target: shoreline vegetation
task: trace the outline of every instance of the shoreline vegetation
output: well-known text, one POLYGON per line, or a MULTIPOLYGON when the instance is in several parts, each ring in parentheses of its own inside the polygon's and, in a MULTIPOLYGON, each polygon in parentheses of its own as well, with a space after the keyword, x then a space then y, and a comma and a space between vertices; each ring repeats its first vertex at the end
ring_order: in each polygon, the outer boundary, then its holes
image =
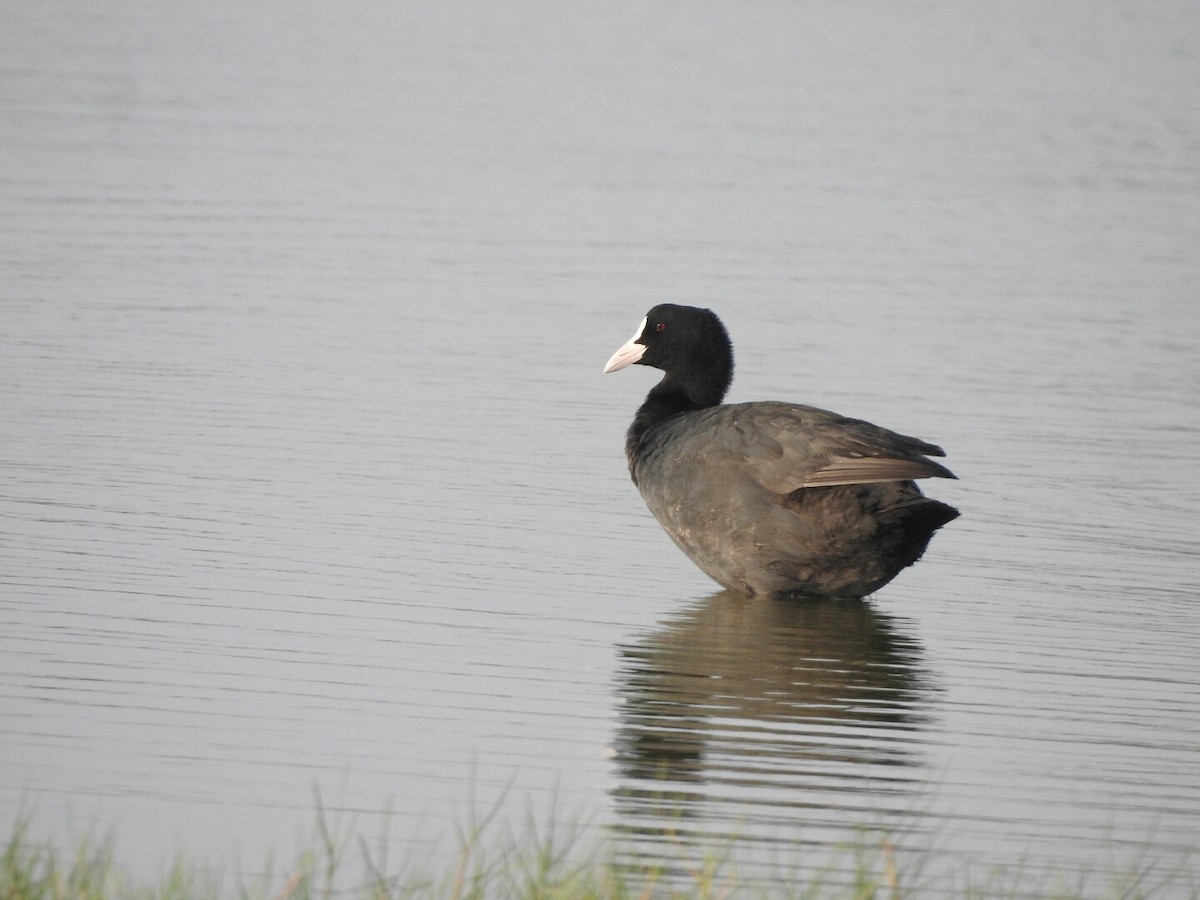
POLYGON ((1200 873, 1193 857, 1171 866, 1150 858, 1121 864, 1106 872, 1044 872, 1018 865, 1008 869, 923 876, 936 860, 936 850, 914 862, 898 851, 888 835, 865 830, 858 844, 829 848, 826 863, 797 875, 782 865, 765 876, 759 866, 739 871, 739 845, 735 838, 722 850, 683 850, 676 861, 637 861, 622 853, 621 837, 600 828, 563 824, 553 813, 541 819, 529 815, 518 830, 494 822, 495 812, 458 830, 457 847, 436 868, 410 857, 397 867, 389 865, 386 840, 376 849, 347 822, 330 820, 317 798, 315 838, 288 861, 268 861, 255 875, 216 872, 179 857, 151 884, 134 879, 119 861, 116 837, 91 833, 70 846, 33 838, 33 817, 21 813, 10 828, 0 861, 0 900, 400 900, 660 900, 755 898, 886 900, 932 897, 981 898, 1200 898, 1200 873))

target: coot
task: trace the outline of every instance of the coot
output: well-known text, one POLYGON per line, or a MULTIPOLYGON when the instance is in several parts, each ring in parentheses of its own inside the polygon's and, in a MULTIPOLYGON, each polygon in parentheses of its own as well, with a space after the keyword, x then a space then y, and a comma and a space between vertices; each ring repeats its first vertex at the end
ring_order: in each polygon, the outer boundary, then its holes
POLYGON ((633 337, 612 356, 602 371, 611 373, 632 364, 654 366, 665 373, 640 407, 627 434, 626 450, 631 476, 652 513, 676 544, 709 576, 728 589, 750 594, 860 598, 877 590, 922 556, 934 532, 960 514, 951 506, 924 496, 913 480, 929 477, 956 478, 948 469, 928 457, 945 455, 940 447, 822 409, 781 402, 721 404, 734 374, 732 345, 724 325, 711 310, 664 303, 651 309, 633 337))

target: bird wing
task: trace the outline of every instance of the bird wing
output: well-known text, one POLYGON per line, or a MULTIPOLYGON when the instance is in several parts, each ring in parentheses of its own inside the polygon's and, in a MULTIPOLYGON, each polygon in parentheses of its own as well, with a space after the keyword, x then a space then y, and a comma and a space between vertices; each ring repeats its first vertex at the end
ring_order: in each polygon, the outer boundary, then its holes
POLYGON ((764 402, 723 406, 725 420, 717 431, 714 450, 744 460, 753 478, 767 489, 782 495, 806 487, 875 483, 935 477, 955 478, 948 469, 927 457, 945 455, 941 448, 917 439, 899 434, 864 421, 851 419, 817 408, 784 403, 764 402))

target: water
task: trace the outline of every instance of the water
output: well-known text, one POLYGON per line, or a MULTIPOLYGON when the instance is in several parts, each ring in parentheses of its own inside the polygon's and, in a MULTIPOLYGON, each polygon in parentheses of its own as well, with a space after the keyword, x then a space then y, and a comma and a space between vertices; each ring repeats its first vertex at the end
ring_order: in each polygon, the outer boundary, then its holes
POLYGON ((1195 350, 1200 234, 1200 14, 1188 3, 770 6, 555 5, 231 3, 94 6, 67 1, 9 6, 0 35, 0 372, 5 407, 0 476, 2 820, 34 806, 42 834, 113 825, 126 863, 152 873, 174 852, 253 867, 272 848, 285 854, 311 834, 315 798, 362 830, 452 861, 454 824, 497 805, 504 820, 549 807, 613 828, 631 854, 675 863, 733 833, 769 854, 817 854, 868 827, 888 828, 915 857, 931 846, 951 878, 997 865, 1110 871, 1138 859, 1170 868, 1189 858, 1200 822, 1200 538, 1200 357, 1195 350), (929 488, 964 511, 919 563, 864 606, 809 608, 721 596, 657 529, 626 477, 622 433, 654 375, 640 368, 601 378, 598 369, 652 304, 669 299, 714 306, 731 327, 740 364, 731 399, 788 398, 833 408, 941 443, 961 481, 929 488))

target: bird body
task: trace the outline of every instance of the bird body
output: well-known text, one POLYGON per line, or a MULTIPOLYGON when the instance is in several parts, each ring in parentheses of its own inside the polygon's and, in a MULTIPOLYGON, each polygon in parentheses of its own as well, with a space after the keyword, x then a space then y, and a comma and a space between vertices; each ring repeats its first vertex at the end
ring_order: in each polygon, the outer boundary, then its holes
POLYGON ((913 479, 955 476, 929 457, 945 454, 932 444, 818 408, 772 401, 723 405, 733 370, 732 348, 723 325, 711 311, 665 304, 652 309, 636 335, 610 359, 606 373, 636 363, 664 369, 664 379, 651 390, 628 431, 626 449, 631 476, 654 516, 678 546, 703 571, 725 588, 749 594, 861 597, 874 592, 922 555, 933 532, 959 514, 951 506, 923 496, 913 479))

